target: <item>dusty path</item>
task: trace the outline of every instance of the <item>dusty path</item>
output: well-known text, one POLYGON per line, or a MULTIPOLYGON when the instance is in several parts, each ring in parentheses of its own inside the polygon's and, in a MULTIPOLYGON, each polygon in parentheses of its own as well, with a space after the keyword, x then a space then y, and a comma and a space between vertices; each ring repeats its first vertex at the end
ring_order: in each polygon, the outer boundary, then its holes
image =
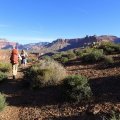
POLYGON ((9 75, 9 79, 5 81, 2 83, 1 82, 0 88, 0 92, 2 92, 5 96, 8 104, 6 108, 5 107, 4 111, 0 112, 0 120, 19 120, 18 117, 19 119, 18 115, 19 117, 19 111, 21 107, 19 106, 12 105, 14 104, 12 103, 16 104, 20 101, 19 98, 18 99, 14 99, 18 97, 19 97, 22 93, 21 88, 22 90, 21 82, 23 74, 21 70, 23 69, 19 69, 18 74, 16 80, 13 80, 11 75, 10 77, 9 75))

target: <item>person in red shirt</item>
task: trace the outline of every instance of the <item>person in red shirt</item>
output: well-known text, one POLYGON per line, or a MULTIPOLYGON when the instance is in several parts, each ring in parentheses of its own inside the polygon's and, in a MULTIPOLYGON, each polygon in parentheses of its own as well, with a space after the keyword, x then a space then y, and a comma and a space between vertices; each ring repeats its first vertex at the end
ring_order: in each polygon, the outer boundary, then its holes
POLYGON ((18 51, 17 47, 18 46, 14 47, 11 53, 10 60, 10 61, 12 65, 12 68, 13 78, 14 80, 17 74, 18 67, 19 59, 20 56, 18 51))

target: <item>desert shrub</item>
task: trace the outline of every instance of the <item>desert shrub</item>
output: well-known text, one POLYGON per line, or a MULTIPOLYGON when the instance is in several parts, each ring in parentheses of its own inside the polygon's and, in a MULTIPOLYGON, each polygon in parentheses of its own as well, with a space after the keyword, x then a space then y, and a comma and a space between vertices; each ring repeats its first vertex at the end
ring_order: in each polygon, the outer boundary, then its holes
POLYGON ((0 92, 0 111, 1 111, 5 108, 6 104, 7 106, 6 99, 0 92))
POLYGON ((92 95, 91 89, 88 83, 88 81, 86 77, 82 76, 69 76, 65 78, 63 82, 63 97, 68 100, 71 100, 79 102, 80 101, 85 100, 89 100, 89 99, 92 95))
POLYGON ((66 57, 62 57, 61 59, 61 63, 66 63, 70 60, 66 57))
POLYGON ((120 120, 120 113, 113 111, 112 112, 110 120, 120 120))
POLYGON ((5 72, 9 72, 11 69, 11 64, 9 63, 0 62, 0 71, 5 72))
POLYGON ((120 45, 118 44, 117 44, 110 42, 104 42, 98 47, 101 49, 103 49, 105 54, 109 54, 118 53, 120 52, 120 45))
POLYGON ((47 60, 51 60, 53 58, 47 55, 44 56, 42 56, 42 59, 47 60))
POLYGON ((77 56, 81 57, 83 53, 83 51, 81 50, 76 50, 75 52, 76 56, 77 56))
POLYGON ((27 58, 27 62, 29 63, 37 61, 36 60, 36 58, 27 58))
POLYGON ((55 59, 60 59, 62 55, 61 53, 57 53, 53 55, 52 58, 55 59))
POLYGON ((66 75, 66 71, 63 66, 55 61, 51 60, 50 61, 42 60, 41 62, 34 65, 30 68, 29 68, 25 74, 25 78, 29 80, 31 87, 36 88, 42 88, 40 87, 55 85, 60 84, 60 82, 64 79, 66 75))
POLYGON ((76 56, 74 52, 72 51, 68 51, 66 54, 69 60, 70 59, 74 59, 76 56))
POLYGON ((116 51, 115 50, 115 49, 111 47, 106 47, 104 50, 106 54, 111 54, 116 51))
POLYGON ((98 50, 96 49, 92 51, 83 55, 82 57, 82 61, 85 62, 96 62, 102 60, 104 55, 103 56, 103 51, 102 50, 98 50))
POLYGON ((0 71, 0 82, 7 79, 7 77, 6 73, 4 73, 0 71))
POLYGON ((104 63, 106 64, 110 64, 114 63, 114 61, 112 57, 110 56, 104 56, 104 63))
POLYGON ((82 53, 90 53, 95 49, 88 47, 84 49, 83 48, 82 53))
POLYGON ((86 48, 82 50, 81 49, 81 53, 79 57, 82 57, 93 52, 93 51, 98 50, 93 48, 88 47, 86 48))

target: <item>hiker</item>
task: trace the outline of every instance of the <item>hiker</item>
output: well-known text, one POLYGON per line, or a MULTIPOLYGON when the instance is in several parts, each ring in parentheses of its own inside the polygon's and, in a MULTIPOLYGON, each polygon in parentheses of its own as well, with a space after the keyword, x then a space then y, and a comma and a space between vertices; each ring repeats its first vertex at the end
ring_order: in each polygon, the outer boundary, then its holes
POLYGON ((17 47, 18 46, 14 47, 11 53, 10 60, 10 61, 12 65, 12 70, 13 78, 14 80, 17 74, 18 66, 18 65, 20 57, 17 47))
POLYGON ((27 62, 27 56, 28 56, 27 52, 24 51, 26 50, 22 50, 20 55, 22 59, 21 62, 22 66, 25 67, 27 62))

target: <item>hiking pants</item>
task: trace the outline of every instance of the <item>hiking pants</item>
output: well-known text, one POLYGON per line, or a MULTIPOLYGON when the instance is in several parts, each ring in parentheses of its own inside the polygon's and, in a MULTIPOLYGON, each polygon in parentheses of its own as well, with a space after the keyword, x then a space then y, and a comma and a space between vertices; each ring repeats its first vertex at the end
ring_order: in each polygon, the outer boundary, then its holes
POLYGON ((17 74, 18 66, 18 64, 13 64, 12 67, 12 71, 14 76, 18 75, 17 74))

